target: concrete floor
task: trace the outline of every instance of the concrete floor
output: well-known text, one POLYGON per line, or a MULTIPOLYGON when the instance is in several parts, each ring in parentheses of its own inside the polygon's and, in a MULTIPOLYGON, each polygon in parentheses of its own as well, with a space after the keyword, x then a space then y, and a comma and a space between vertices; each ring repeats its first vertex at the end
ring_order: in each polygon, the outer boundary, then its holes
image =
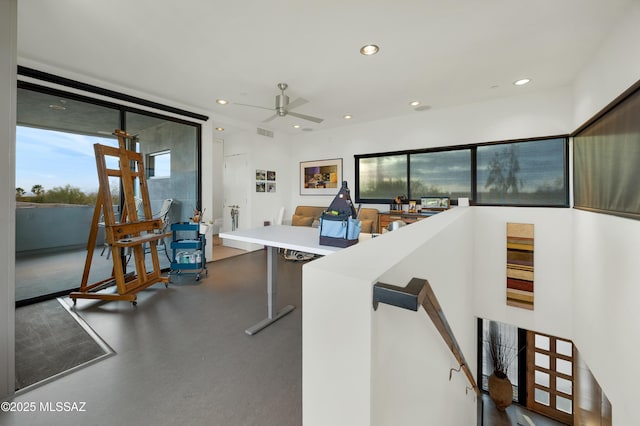
POLYGON ((137 308, 126 302, 110 302, 78 300, 76 311, 117 354, 17 396, 15 402, 34 404, 36 412, 0 413, 0 425, 179 425, 301 425, 301 263, 280 260, 279 305, 291 304, 297 307, 291 314, 254 336, 248 336, 243 330, 266 317, 266 252, 258 251, 210 263, 208 276, 197 282, 187 276, 178 278, 167 288, 159 284, 139 293, 137 308), (53 412, 44 410, 56 402, 83 405, 84 412, 53 412))

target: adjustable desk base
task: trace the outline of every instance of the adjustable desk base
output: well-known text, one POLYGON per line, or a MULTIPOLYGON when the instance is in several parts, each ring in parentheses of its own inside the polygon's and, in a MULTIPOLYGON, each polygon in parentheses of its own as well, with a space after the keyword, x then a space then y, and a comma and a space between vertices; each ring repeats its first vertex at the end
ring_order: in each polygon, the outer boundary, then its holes
POLYGON ((245 333, 249 335, 253 335, 257 333, 271 324, 282 318, 294 310, 296 308, 292 305, 288 305, 276 313, 273 317, 267 318, 252 326, 245 330, 245 333))

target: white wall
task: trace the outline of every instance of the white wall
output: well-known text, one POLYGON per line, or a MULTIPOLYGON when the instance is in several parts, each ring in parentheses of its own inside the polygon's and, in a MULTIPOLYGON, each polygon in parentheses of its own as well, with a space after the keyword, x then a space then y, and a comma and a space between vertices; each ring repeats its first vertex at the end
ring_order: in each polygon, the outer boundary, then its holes
MULTIPOLYGON (((295 179, 290 166, 292 162, 290 155, 290 139, 288 135, 276 133, 273 138, 258 135, 255 127, 249 129, 237 131, 224 137, 224 155, 247 154, 249 165, 249 172, 246 178, 246 183, 249 188, 249 197, 247 211, 239 213, 246 215, 241 220, 241 227, 254 227, 263 226, 264 221, 275 222, 281 207, 290 205, 291 195, 291 181, 295 179), (270 170, 276 172, 276 193, 259 193, 255 191, 255 170, 270 170)), ((224 220, 228 222, 229 210, 224 209, 224 220)), ((292 214, 291 210, 287 214, 292 214)))
POLYGON ((640 55, 638 55, 638 42, 640 38, 640 2, 634 1, 623 20, 616 26, 611 34, 600 47, 597 53, 583 69, 574 84, 575 96, 574 128, 578 127, 584 123, 640 79, 640 55))
POLYGON ((420 423, 428 412, 429 424, 474 424, 476 405, 472 393, 466 393, 467 382, 463 374, 455 375, 452 381, 448 381, 449 368, 459 366, 423 310, 415 313, 380 305, 378 312, 372 310, 372 285, 379 281, 404 287, 411 277, 428 278, 440 300, 448 319, 472 368, 475 363, 475 322, 472 310, 472 270, 459 265, 469 265, 473 247, 459 242, 471 238, 471 209, 458 208, 374 239, 362 242, 348 249, 304 265, 303 270, 303 421, 305 426, 322 425, 391 425, 420 423))
POLYGON ((16 115, 16 58, 17 36, 17 0, 5 0, 0 2, 0 100, 0 149, 3 153, 0 157, 0 213, 0 281, 0 401, 14 394, 15 384, 15 368, 14 355, 15 347, 14 328, 15 256, 15 137, 16 115))
MULTIPOLYGON (((419 424, 442 425, 475 425, 475 393, 466 389, 471 386, 462 371, 453 374, 449 382, 449 369, 459 369, 458 363, 430 319, 422 308, 415 312, 381 304, 372 317, 372 425, 400 425, 419 424)), ((380 281, 403 287, 414 277, 428 280, 436 296, 474 377, 476 373, 476 320, 474 316, 473 301, 474 274, 472 269, 474 248, 469 242, 473 234, 473 208, 455 208, 450 211, 390 233, 389 243, 377 258, 383 257, 386 252, 401 252, 415 241, 419 242, 418 248, 392 267, 380 277, 380 281)))
POLYGON ((570 339, 572 335, 573 279, 572 269, 573 253, 572 209, 532 208, 475 207, 474 242, 475 250, 474 281, 475 313, 479 317, 516 325, 519 327, 570 339), (506 222, 534 224, 534 311, 506 306, 506 222))
POLYGON ((638 254, 640 250, 640 221, 581 211, 574 211, 574 233, 575 237, 574 292, 573 339, 582 356, 611 402, 613 409, 613 425, 637 425, 637 380, 640 375, 640 364, 637 356, 640 351, 640 289, 638 277, 638 254))

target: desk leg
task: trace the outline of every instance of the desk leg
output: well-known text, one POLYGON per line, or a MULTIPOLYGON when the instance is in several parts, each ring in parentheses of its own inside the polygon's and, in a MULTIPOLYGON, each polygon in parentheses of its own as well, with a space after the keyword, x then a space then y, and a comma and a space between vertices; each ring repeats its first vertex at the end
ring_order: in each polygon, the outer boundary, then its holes
POLYGON ((267 247, 267 277, 268 317, 255 325, 245 330, 248 335, 254 335, 269 325, 283 317, 295 309, 294 305, 288 305, 279 311, 276 312, 277 306, 277 283, 278 275, 277 271, 278 259, 278 247, 267 247))

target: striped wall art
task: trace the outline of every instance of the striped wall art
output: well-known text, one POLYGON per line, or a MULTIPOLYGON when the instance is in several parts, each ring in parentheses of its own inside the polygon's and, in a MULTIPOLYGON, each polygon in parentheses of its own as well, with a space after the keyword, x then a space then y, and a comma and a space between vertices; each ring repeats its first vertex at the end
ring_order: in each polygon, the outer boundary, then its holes
POLYGON ((534 309, 534 224, 507 223, 507 305, 532 310, 534 309))

